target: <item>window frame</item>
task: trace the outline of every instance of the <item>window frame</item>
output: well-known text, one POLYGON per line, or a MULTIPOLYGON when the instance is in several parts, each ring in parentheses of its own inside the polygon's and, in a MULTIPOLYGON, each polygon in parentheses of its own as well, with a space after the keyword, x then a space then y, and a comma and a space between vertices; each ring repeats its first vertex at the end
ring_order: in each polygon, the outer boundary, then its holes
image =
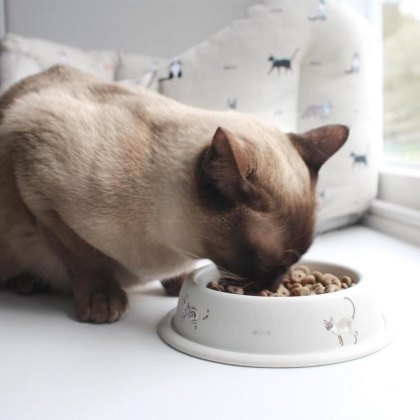
MULTIPOLYGON (((396 165, 383 163, 379 170, 378 193, 370 208, 363 219, 363 223, 374 229, 388 234, 414 244, 420 246, 420 168, 415 168, 408 165, 396 165)), ((381 0, 378 4, 379 24, 375 25, 382 40, 382 6, 385 0, 381 0)), ((375 0, 368 0, 371 5, 375 0)), ((382 144, 382 154, 383 152, 383 142, 382 144)), ((384 162, 383 155, 381 161, 384 162)))

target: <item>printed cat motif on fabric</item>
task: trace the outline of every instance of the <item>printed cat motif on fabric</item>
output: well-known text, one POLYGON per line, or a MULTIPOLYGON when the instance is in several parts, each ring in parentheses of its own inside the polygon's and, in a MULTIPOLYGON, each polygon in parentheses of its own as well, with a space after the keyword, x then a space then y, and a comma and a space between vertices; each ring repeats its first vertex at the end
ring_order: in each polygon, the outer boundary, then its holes
POLYGON ((299 50, 297 47, 290 58, 278 58, 272 55, 268 58, 268 61, 271 61, 272 65, 268 73, 269 74, 275 69, 277 69, 277 73, 281 75, 281 69, 284 68, 286 73, 292 70, 292 62, 299 50))
POLYGON ((169 68, 169 73, 167 77, 160 78, 158 82, 161 82, 173 79, 181 78, 182 76, 182 70, 181 61, 177 59, 175 59, 170 63, 169 68))
POLYGON ((360 57, 359 53, 355 52, 352 57, 351 60, 351 64, 349 69, 345 71, 345 73, 350 74, 359 73, 360 67, 360 57))
POLYGON ((233 110, 237 109, 237 98, 235 97, 233 98, 228 98, 227 100, 227 104, 228 108, 233 110))
POLYGON ((327 103, 314 104, 310 104, 306 107, 301 116, 302 119, 313 118, 318 118, 322 120, 327 119, 331 114, 333 107, 332 103, 330 102, 325 102, 327 103))
POLYGON ((316 15, 308 17, 308 20, 312 21, 316 21, 320 20, 323 21, 327 19, 326 11, 326 7, 325 0, 319 0, 318 3, 318 12, 316 15))
POLYGON ((352 167, 354 168, 356 165, 359 166, 361 165, 368 166, 368 158, 367 154, 357 154, 353 152, 349 155, 353 159, 353 163, 352 167))

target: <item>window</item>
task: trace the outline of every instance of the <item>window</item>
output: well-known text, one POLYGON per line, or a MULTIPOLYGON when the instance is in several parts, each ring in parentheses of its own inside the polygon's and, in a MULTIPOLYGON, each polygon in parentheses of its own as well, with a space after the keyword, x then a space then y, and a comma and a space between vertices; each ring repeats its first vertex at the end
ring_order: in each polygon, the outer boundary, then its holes
MULTIPOLYGON (((380 174, 378 199, 374 202, 365 218, 365 223, 369 226, 420 246, 420 54, 420 0, 382 0, 382 12, 384 75, 383 93, 384 103, 384 143, 383 164, 380 174)), ((373 5, 376 0, 369 0, 369 4, 373 5)))
POLYGON ((401 165, 420 169, 420 20, 420 0, 408 0, 392 1, 388 0, 383 3, 384 86, 384 159, 387 164, 401 165))

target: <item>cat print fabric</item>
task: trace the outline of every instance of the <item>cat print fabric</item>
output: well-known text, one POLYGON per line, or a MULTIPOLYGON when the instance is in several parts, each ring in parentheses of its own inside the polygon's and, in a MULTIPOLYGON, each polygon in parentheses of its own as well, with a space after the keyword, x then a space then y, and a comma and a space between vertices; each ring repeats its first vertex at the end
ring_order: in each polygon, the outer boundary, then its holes
POLYGON ((285 69, 285 72, 293 70, 292 69, 292 63, 293 59, 297 53, 299 49, 296 49, 290 58, 277 58, 271 55, 268 60, 272 63, 271 67, 268 73, 270 74, 274 69, 277 69, 278 74, 281 74, 281 68, 285 69))
POLYGON ((373 32, 365 20, 338 2, 331 0, 261 0, 249 9, 246 18, 235 21, 205 41, 177 56, 182 63, 183 78, 167 80, 167 65, 160 68, 160 75, 165 81, 159 85, 161 93, 188 104, 210 109, 233 110, 255 114, 285 130, 305 131, 321 124, 343 123, 351 127, 350 137, 344 148, 321 169, 318 187, 322 194, 318 207, 318 230, 323 231, 354 222, 364 213, 377 192, 377 167, 376 158, 381 137, 381 106, 379 102, 380 80, 378 69, 378 47, 375 43, 373 32))

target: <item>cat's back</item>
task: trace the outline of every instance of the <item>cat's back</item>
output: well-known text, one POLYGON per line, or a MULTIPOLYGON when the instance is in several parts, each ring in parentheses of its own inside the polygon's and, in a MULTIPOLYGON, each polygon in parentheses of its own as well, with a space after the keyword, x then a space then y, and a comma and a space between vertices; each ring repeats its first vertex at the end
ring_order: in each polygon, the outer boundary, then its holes
POLYGON ((25 112, 30 115, 39 110, 37 117, 41 119, 48 115, 57 117, 61 113, 63 117, 67 115, 71 116, 72 107, 77 103, 79 114, 91 110, 96 106, 97 112, 108 107, 125 109, 130 112, 130 102, 146 103, 150 94, 145 89, 114 83, 108 83, 100 80, 92 75, 64 65, 56 65, 43 72, 28 77, 15 84, 0 97, 0 122, 1 124, 6 114, 25 112))
POLYGON ((34 138, 62 137, 63 141, 71 137, 75 143, 77 139, 88 138, 92 144, 104 137, 112 141, 114 137, 130 136, 130 132, 134 133, 145 120, 137 118, 141 112, 141 102, 147 101, 144 97, 148 94, 139 89, 135 90, 115 83, 105 83, 88 74, 66 66, 54 66, 48 70, 22 80, 7 91, 0 99, 0 124, 3 132, 18 132, 32 133, 34 138), (136 106, 129 105, 136 102, 136 106))

